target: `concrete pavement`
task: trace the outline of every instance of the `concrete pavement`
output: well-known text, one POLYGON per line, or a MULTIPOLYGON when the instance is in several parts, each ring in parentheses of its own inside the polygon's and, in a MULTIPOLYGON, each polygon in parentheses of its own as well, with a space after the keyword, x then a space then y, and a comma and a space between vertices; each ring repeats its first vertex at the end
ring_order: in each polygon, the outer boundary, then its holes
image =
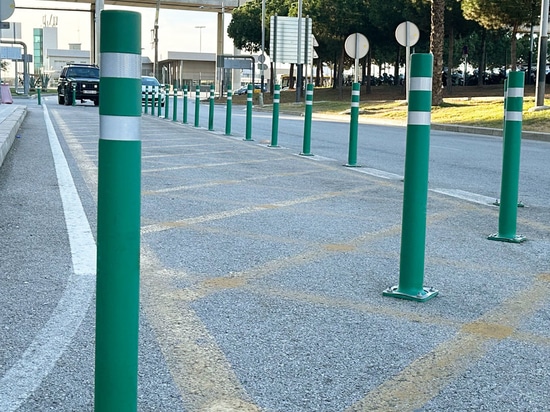
MULTIPOLYGON (((146 116, 143 120, 142 211, 142 313, 140 342, 139 411, 460 411, 473 410, 546 411, 549 399, 547 386, 550 363, 550 232, 548 207, 530 207, 519 210, 518 229, 530 240, 520 245, 485 240, 498 226, 498 208, 434 192, 429 192, 425 285, 437 288, 441 294, 429 302, 416 303, 381 296, 384 289, 398 282, 403 182, 392 176, 385 178, 320 159, 303 157, 258 143, 146 116)), ((0 248, 0 280, 3 292, 0 298, 0 406, 11 394, 18 411, 92 411, 93 399, 93 298, 84 279, 72 278, 75 270, 68 234, 67 208, 60 199, 59 164, 49 149, 54 141, 47 131, 42 109, 29 104, 20 135, 0 170, 0 248), (74 324, 64 327, 63 341, 48 335, 48 329, 61 327, 51 320, 68 307, 59 304, 68 291, 81 291, 68 313, 74 324), (39 376, 31 365, 50 364, 48 372, 39 380, 28 379, 27 389, 13 384, 18 369, 39 376), (28 352, 39 337, 43 347, 62 341, 66 346, 43 354, 44 360, 32 358, 41 348, 28 352)), ((50 100, 48 112, 87 221, 93 233, 95 226, 95 193, 97 156, 96 107, 58 107, 50 100), (63 116, 64 110, 78 111, 78 122, 63 116)))

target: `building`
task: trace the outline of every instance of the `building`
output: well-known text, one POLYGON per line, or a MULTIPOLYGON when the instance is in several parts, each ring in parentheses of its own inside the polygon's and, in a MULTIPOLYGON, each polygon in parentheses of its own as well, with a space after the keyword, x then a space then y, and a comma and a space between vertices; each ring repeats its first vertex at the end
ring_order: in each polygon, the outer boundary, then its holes
POLYGON ((184 85, 193 86, 199 85, 208 86, 215 83, 216 79, 216 53, 174 52, 168 51, 167 58, 159 62, 160 72, 159 82, 173 85, 180 88, 184 85))

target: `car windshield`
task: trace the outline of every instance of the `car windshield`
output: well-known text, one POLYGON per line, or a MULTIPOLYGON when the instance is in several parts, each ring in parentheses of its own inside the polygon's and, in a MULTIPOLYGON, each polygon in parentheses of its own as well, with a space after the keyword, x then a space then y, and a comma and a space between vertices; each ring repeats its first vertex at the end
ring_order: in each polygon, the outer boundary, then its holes
POLYGON ((159 86, 160 84, 156 78, 152 77, 142 77, 142 85, 147 86, 159 86))
POLYGON ((90 67, 72 67, 67 70, 67 77, 72 77, 91 78, 95 78, 99 79, 99 70, 98 68, 90 67))

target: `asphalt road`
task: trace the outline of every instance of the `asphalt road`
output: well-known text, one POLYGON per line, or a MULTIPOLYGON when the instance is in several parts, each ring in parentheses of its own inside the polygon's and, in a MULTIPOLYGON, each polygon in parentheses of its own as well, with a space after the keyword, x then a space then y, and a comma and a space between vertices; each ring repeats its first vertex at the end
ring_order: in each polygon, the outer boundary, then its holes
MULTIPOLYGON (((522 141, 520 197, 527 207, 518 209, 518 231, 529 239, 521 244, 488 241, 485 236, 498 230, 498 209, 490 203, 499 197, 502 138, 432 131, 424 284, 439 289, 439 296, 420 304, 381 296, 384 289, 399 282, 400 242, 406 128, 383 125, 359 125, 358 168, 346 168, 349 125, 344 122, 315 120, 312 130, 312 157, 301 156, 303 118, 281 115, 279 148, 269 148, 271 120, 269 113, 254 113, 252 142, 244 142, 245 112, 234 107, 233 136, 224 136, 225 108, 216 107, 214 132, 207 131, 208 105, 201 105, 201 128, 194 128, 192 101, 188 125, 144 115, 142 123, 142 230, 139 411, 459 411, 472 410, 547 411, 550 361, 550 209, 547 202, 550 183, 546 169, 549 142, 522 141)), ((95 216, 97 173, 98 109, 92 105, 60 106, 49 96, 44 109, 29 101, 27 117, 0 171, 0 411, 85 411, 93 409, 95 216)))

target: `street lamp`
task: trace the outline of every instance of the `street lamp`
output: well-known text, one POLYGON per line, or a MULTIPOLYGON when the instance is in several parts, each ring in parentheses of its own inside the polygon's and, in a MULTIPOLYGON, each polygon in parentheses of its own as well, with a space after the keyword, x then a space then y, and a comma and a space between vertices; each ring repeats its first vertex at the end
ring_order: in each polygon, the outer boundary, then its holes
POLYGON ((202 53, 202 29, 206 27, 207 26, 195 26, 196 29, 199 29, 199 52, 202 53))

